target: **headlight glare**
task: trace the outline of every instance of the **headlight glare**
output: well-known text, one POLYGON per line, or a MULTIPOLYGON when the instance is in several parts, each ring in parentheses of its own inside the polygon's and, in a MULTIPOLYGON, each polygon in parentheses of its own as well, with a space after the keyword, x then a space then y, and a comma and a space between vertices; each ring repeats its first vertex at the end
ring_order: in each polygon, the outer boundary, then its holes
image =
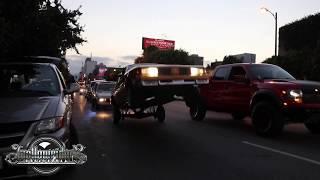
POLYGON ((99 102, 106 102, 106 98, 99 98, 99 102))
POLYGON ((146 68, 142 68, 141 71, 142 76, 147 77, 158 77, 158 68, 154 67, 150 67, 146 68))
POLYGON ((190 72, 191 74, 189 75, 194 76, 203 76, 204 74, 204 69, 200 68, 196 68, 192 67, 191 69, 190 67, 190 72))
POLYGON ((289 93, 289 97, 290 97, 297 103, 301 104, 303 101, 303 92, 300 90, 290 90, 289 93))
POLYGON ((303 96, 303 92, 300 90, 293 90, 289 91, 290 96, 294 98, 301 98, 303 96))

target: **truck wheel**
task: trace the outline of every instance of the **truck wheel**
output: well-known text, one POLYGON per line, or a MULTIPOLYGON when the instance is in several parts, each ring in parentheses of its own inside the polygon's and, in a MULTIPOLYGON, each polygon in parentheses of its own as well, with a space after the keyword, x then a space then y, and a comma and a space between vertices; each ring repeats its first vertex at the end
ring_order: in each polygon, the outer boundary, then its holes
POLYGON ((284 124, 284 120, 279 110, 272 104, 268 102, 259 102, 253 107, 252 114, 252 123, 258 135, 265 136, 275 136, 280 134, 283 130, 284 124))
POLYGON ((306 121, 305 126, 311 133, 315 134, 319 134, 320 132, 320 123, 318 122, 307 122, 306 121))
POLYGON ((158 106, 156 112, 155 116, 159 123, 160 121, 160 123, 164 122, 165 118, 165 110, 163 106, 158 106))
POLYGON ((119 124, 122 117, 121 113, 119 109, 116 105, 113 105, 112 111, 113 113, 113 124, 119 125, 117 124, 119 124))
POLYGON ((203 104, 204 103, 198 102, 190 106, 189 112, 190 112, 191 119, 195 121, 202 121, 205 117, 206 113, 206 109, 203 104))
POLYGON ((232 116, 234 120, 239 121, 243 120, 243 119, 247 116, 241 113, 232 113, 232 116))

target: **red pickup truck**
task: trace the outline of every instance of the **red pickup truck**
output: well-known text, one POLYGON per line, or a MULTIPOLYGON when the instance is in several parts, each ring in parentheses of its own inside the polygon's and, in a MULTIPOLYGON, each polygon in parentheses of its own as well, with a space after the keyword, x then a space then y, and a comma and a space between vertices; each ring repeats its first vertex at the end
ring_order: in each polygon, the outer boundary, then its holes
POLYGON ((287 72, 278 66, 267 64, 232 64, 219 66, 215 69, 208 85, 204 85, 199 88, 200 96, 199 101, 190 108, 190 114, 193 119, 199 121, 204 119, 207 110, 231 113, 234 119, 240 120, 247 116, 252 117, 252 123, 258 135, 271 136, 277 135, 281 133, 285 124, 291 122, 302 122, 313 133, 320 133, 320 82, 304 81, 297 80, 287 72))

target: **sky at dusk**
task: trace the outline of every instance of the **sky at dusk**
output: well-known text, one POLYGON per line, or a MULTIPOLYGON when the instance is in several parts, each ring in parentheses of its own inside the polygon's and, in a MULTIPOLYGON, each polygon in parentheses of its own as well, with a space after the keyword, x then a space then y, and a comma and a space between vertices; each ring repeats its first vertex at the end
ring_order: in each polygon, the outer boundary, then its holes
POLYGON ((95 59, 108 65, 116 66, 133 63, 133 59, 141 54, 142 37, 162 38, 176 41, 176 48, 185 50, 192 54, 198 54, 204 57, 205 64, 215 60, 222 60, 224 56, 243 53, 253 53, 257 54, 257 62, 261 62, 274 54, 274 20, 271 15, 262 13, 260 7, 266 7, 274 12, 278 12, 279 19, 278 23, 280 27, 284 25, 312 14, 320 12, 320 0, 314 0, 231 0, 134 0, 62 0, 64 6, 71 9, 75 9, 81 6, 82 15, 78 21, 85 26, 83 36, 88 42, 79 47, 81 55, 76 55, 75 51, 68 51, 67 56, 70 61, 71 68, 73 72, 78 71, 85 56, 90 56, 91 52, 95 59))

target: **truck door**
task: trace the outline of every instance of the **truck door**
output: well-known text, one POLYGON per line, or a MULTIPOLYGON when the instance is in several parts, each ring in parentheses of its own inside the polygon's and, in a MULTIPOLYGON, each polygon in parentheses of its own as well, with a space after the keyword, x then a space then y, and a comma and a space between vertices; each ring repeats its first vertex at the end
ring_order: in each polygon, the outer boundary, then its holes
POLYGON ((228 79, 230 83, 228 85, 226 92, 225 101, 228 102, 228 111, 233 112, 246 112, 249 110, 251 94, 252 88, 251 89, 251 84, 246 71, 242 66, 233 66, 232 68, 228 79))
POLYGON ((225 93, 225 88, 228 83, 228 82, 227 78, 230 71, 230 67, 218 67, 216 71, 214 72, 213 76, 210 80, 210 82, 208 86, 207 87, 207 94, 205 99, 207 106, 209 109, 218 111, 222 109, 225 93))

